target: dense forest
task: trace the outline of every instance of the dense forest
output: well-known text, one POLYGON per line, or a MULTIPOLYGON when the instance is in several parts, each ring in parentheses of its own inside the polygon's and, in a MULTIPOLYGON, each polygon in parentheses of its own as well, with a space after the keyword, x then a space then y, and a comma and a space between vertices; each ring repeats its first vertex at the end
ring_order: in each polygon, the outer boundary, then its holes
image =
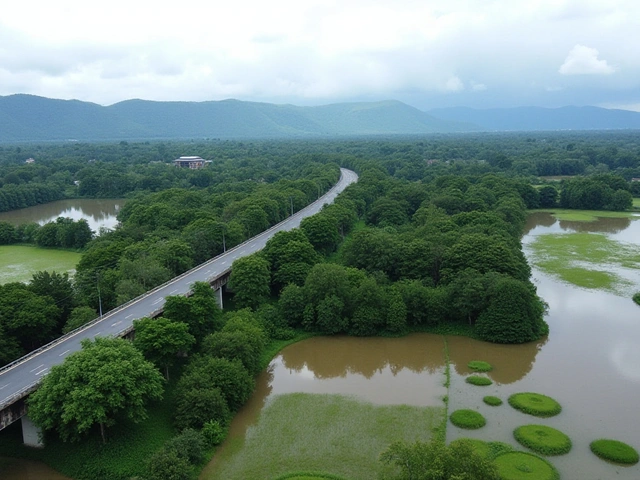
MULTIPOLYGON (((629 209, 640 171, 640 148, 635 137, 559 134, 548 136, 477 136, 296 143, 211 142, 206 144, 58 145, 17 152, 14 147, 1 150, 3 187, 22 188, 34 183, 48 185, 62 195, 99 196, 111 191, 131 197, 119 214, 120 225, 114 230, 101 232, 86 244, 75 277, 39 271, 30 283, 0 285, 0 361, 5 362, 94 318, 101 303, 105 311, 135 297, 274 224, 314 200, 338 180, 340 165, 357 171, 360 179, 318 214, 303 220, 299 229, 276 234, 260 252, 234 262, 228 290, 234 309, 220 312, 208 284, 195 284, 192 297, 167 297, 163 317, 136 321, 136 372, 148 380, 149 391, 130 391, 136 406, 161 397, 160 371, 168 378, 175 363, 180 364, 171 402, 176 435, 150 458, 117 475, 89 469, 72 473, 76 478, 126 478, 139 474, 150 480, 166 478, 165 471, 181 471, 186 479, 206 448, 223 440, 232 415, 248 400, 269 344, 310 334, 399 335, 412 331, 458 332, 497 343, 525 343, 547 335, 544 300, 538 297, 520 241, 528 209, 542 207, 629 209), (207 169, 193 171, 173 167, 170 160, 187 152, 215 160, 207 169), (568 178, 542 178, 552 163, 568 178), (42 159, 26 166, 20 159, 41 149, 42 159), (150 371, 144 362, 152 362, 159 370, 150 371), (188 356, 178 363, 177 354, 188 356)), ((102 441, 108 441, 108 427, 120 421, 127 402, 105 406, 102 417, 89 416, 90 409, 56 366, 29 402, 35 422, 65 441, 96 434, 99 424, 102 441), (61 414, 65 402, 75 402, 73 419, 61 414)), ((107 360, 130 355, 127 341, 88 342, 83 348, 107 360)), ((88 373, 93 366, 86 355, 72 356, 59 368, 88 373)), ((87 376, 87 388, 97 388, 87 376)), ((57 228, 71 228, 61 220, 57 228)))

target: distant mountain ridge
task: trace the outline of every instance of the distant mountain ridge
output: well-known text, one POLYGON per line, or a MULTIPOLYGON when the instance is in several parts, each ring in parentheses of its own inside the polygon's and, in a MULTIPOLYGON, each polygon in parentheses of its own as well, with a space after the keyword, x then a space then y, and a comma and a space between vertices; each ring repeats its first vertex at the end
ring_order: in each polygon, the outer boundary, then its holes
POLYGON ((464 107, 433 109, 426 112, 436 117, 444 120, 469 122, 479 126, 482 131, 536 131, 567 130, 597 130, 620 129, 640 129, 640 113, 626 110, 608 109, 588 106, 584 107, 567 106, 558 108, 525 107, 494 109, 475 109, 464 107))
POLYGON ((159 102, 139 100, 128 100, 107 107, 75 100, 58 100, 21 94, 0 97, 0 142, 79 140, 176 139, 207 138, 279 138, 410 134, 472 131, 478 128, 467 123, 438 119, 413 107, 397 101, 362 103, 344 103, 313 107, 304 107, 232 100, 200 102, 159 102))
POLYGON ((595 107, 566 107, 555 109, 532 107, 481 110, 464 107, 435 109, 425 112, 398 101, 344 103, 307 107, 231 100, 196 102, 162 102, 139 100, 129 100, 106 106, 75 100, 60 100, 30 95, 0 96, 0 143, 74 140, 91 141, 218 138, 288 138, 384 135, 414 135, 438 133, 493 131, 640 129, 640 113, 622 110, 612 110, 595 107))

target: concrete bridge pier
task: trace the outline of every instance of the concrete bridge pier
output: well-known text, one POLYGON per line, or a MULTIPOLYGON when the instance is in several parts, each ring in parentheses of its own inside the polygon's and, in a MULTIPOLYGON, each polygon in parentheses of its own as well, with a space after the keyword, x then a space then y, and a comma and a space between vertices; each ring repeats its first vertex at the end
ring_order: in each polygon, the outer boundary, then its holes
POLYGON ((27 446, 39 448, 45 447, 42 438, 42 430, 34 424, 31 420, 28 415, 23 415, 21 419, 23 438, 23 443, 27 446))
POLYGON ((223 298, 222 293, 223 287, 221 286, 215 291, 216 293, 216 298, 218 305, 221 308, 219 309, 223 309, 223 298))

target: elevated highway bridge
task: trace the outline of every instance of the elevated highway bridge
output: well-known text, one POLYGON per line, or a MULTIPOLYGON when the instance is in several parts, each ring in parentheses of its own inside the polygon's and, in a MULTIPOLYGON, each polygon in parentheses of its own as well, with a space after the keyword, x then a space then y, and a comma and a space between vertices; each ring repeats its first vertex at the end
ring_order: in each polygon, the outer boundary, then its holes
POLYGON ((153 317, 159 315, 163 309, 165 297, 188 294, 193 283, 199 281, 208 281, 217 292, 221 306, 221 287, 228 282, 233 261, 261 250, 269 239, 277 232, 290 230, 299 226, 302 219, 315 214, 326 204, 332 203, 337 195, 345 189, 348 185, 357 181, 357 174, 351 170, 341 169, 340 179, 336 185, 316 201, 292 215, 280 223, 225 252, 124 304, 96 319, 13 362, 0 368, 0 430, 21 418, 23 423, 23 434, 26 444, 40 446, 37 431, 26 415, 26 407, 25 398, 38 387, 39 383, 47 374, 53 366, 62 363, 65 357, 81 349, 81 341, 106 336, 125 336, 133 331, 133 320, 145 317, 153 317))

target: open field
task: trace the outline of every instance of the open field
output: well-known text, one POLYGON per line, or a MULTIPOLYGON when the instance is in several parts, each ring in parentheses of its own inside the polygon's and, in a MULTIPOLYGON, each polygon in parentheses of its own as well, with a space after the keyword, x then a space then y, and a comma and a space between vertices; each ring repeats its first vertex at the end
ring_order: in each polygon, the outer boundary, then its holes
MULTIPOLYGON (((588 222, 595 221, 599 218, 624 218, 632 216, 634 213, 627 211, 609 211, 587 210, 555 209, 536 209, 529 212, 546 212, 550 213, 559 220, 576 221, 581 221, 588 222)), ((633 199, 636 200, 640 200, 640 199, 633 199)))
POLYGON ((66 250, 48 249, 33 246, 15 245, 9 245, 7 246, 0 246, 0 284, 12 282, 25 282, 30 281, 34 272, 41 271, 55 271, 61 273, 68 272, 73 274, 76 264, 80 259, 81 253, 66 250))
POLYGON ((378 462, 378 456, 391 442, 402 439, 410 441, 431 439, 434 429, 441 426, 445 412, 444 407, 419 407, 403 405, 376 405, 346 396, 294 393, 275 397, 263 410, 256 425, 249 428, 245 438, 231 438, 219 454, 214 468, 205 470, 200 478, 211 480, 270 480, 290 472, 304 471, 325 472, 341 476, 350 480, 369 480, 377 477, 384 467, 378 462))

